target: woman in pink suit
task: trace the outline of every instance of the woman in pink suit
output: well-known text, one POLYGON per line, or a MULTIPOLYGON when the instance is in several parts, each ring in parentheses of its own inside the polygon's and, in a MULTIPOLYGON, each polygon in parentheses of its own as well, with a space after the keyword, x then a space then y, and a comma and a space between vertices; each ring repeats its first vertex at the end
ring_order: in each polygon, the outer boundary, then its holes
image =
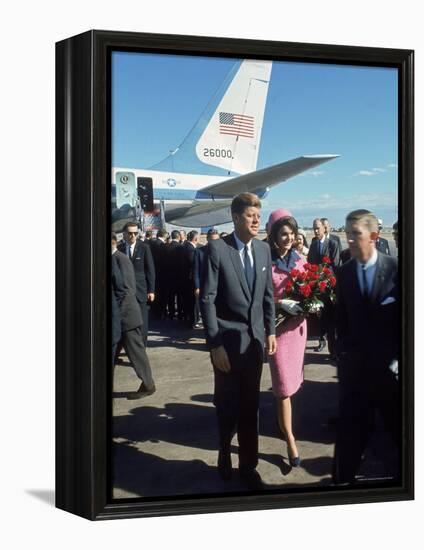
POLYGON ((289 278, 289 273, 293 268, 304 272, 305 257, 299 254, 293 246, 298 233, 298 225, 290 212, 284 209, 279 209, 272 212, 268 221, 269 241, 272 257, 272 274, 275 302, 279 304, 289 316, 277 330, 277 351, 275 355, 269 357, 273 391, 277 401, 277 410, 279 426, 286 439, 288 456, 290 465, 295 467, 300 465, 300 459, 292 427, 292 417, 291 396, 297 392, 303 381, 303 369, 307 332, 306 318, 300 315, 302 311, 298 304, 285 296, 285 288, 289 278))

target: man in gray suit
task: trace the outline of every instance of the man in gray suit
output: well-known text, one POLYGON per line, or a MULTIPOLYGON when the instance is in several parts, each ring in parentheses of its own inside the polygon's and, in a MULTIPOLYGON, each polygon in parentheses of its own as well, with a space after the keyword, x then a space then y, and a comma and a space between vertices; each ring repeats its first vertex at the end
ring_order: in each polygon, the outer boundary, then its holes
POLYGON ((141 382, 140 386, 138 390, 129 394, 127 399, 138 399, 153 394, 156 390, 148 357, 146 351, 143 336, 142 327, 143 323, 142 316, 137 300, 136 293, 136 282, 133 264, 127 255, 117 250, 116 234, 112 234, 112 249, 113 261, 118 267, 122 277, 125 294, 120 304, 121 325, 122 335, 122 344, 135 371, 141 382))
POLYGON ((243 193, 233 199, 231 209, 235 232, 221 239, 210 241, 203 266, 200 300, 200 305, 214 372, 215 389, 214 399, 217 415, 220 441, 218 459, 218 472, 225 481, 231 477, 232 471, 230 450, 232 437, 237 432, 239 447, 239 470, 242 481, 250 488, 260 488, 261 480, 256 468, 258 461, 258 416, 260 380, 262 369, 264 339, 269 356, 276 352, 275 325, 275 313, 271 272, 271 258, 269 246, 256 239, 259 229, 261 203, 255 194, 243 193))

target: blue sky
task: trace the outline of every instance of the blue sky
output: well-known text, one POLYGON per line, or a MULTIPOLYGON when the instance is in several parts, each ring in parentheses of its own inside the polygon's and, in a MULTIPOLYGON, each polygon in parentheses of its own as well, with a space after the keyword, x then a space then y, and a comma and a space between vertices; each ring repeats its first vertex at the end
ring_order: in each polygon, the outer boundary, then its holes
MULTIPOLYGON (((342 157, 287 181, 272 190, 263 203, 263 221, 275 207, 288 207, 302 226, 312 225, 312 218, 327 216, 335 227, 343 225, 345 215, 355 208, 367 208, 383 219, 384 225, 391 225, 397 218, 397 69, 284 62, 273 62, 257 168, 263 168, 306 154, 338 154, 342 157)), ((114 52, 113 57, 112 90, 112 161, 114 166, 148 168, 164 158, 182 142, 233 65, 235 60, 227 59, 114 52)))

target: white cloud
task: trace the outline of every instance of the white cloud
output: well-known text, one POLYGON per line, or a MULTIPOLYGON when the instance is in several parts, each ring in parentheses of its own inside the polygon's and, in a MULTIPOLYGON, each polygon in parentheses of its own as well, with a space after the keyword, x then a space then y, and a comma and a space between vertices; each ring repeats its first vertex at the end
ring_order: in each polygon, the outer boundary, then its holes
POLYGON ((398 166, 398 164, 394 163, 390 163, 392 164, 388 164, 388 168, 397 168, 398 166))
POLYGON ((377 168, 373 168, 370 170, 361 170, 355 174, 353 175, 358 176, 373 176, 379 173, 383 173, 387 172, 387 169, 383 168, 379 168, 375 167, 377 168))
POLYGON ((361 170, 355 174, 353 175, 358 176, 374 176, 378 173, 377 172, 368 170, 361 170))
POLYGON ((326 171, 313 171, 315 172, 311 172, 310 174, 315 177, 318 177, 326 173, 324 172, 326 171))
POLYGON ((336 196, 325 194, 315 198, 310 197, 303 200, 293 201, 288 202, 284 206, 293 211, 315 211, 318 209, 339 209, 352 210, 356 208, 367 208, 371 210, 380 208, 397 206, 397 197, 390 193, 381 194, 377 193, 364 193, 350 196, 336 196))

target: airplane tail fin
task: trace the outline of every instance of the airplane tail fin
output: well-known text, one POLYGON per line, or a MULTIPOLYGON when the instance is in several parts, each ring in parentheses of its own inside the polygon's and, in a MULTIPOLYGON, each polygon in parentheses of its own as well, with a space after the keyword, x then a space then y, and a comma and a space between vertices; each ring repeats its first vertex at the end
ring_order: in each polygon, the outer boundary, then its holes
POLYGON ((229 175, 244 174, 256 170, 265 108, 272 66, 272 61, 243 60, 235 65, 194 126, 182 143, 173 153, 151 168, 157 170, 174 172, 197 173, 208 175, 229 175))

